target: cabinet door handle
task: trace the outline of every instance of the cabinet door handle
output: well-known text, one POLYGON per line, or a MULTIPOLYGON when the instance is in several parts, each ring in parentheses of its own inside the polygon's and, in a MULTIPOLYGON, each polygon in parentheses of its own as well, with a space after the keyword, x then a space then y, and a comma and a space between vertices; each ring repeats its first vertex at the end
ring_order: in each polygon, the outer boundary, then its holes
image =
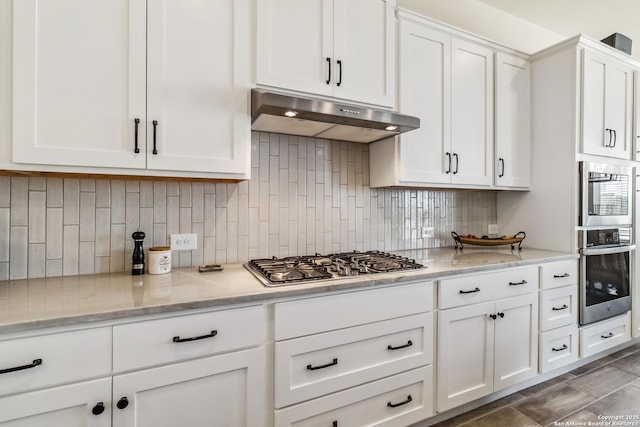
POLYGON ((43 363, 42 359, 34 359, 31 364, 24 365, 10 368, 2 369, 0 370, 0 374, 2 374, 24 370, 36 367, 40 365, 43 363))
POLYGON ((601 338, 606 339, 608 339, 614 337, 614 336, 613 332, 608 332, 610 333, 605 336, 606 335, 601 335, 601 338))
POLYGON ((500 158, 498 159, 499 163, 499 172, 498 177, 504 177, 505 167, 503 158, 500 158))
POLYGON ((554 275, 553 278, 565 278, 571 276, 567 273, 565 273, 561 275, 554 275))
POLYGON ((333 366, 338 364, 338 359, 336 358, 334 358, 332 362, 325 364, 326 365, 313 366, 310 364, 309 363, 306 367, 307 370, 316 370, 325 368, 333 366))
POLYGON ((390 350, 396 350, 406 348, 412 346, 413 344, 411 340, 408 340, 407 344, 394 347, 390 345, 387 346, 387 349, 390 350))
POLYGON ((123 397, 118 401, 116 405, 118 409, 125 409, 129 404, 128 398, 126 397, 127 396, 123 397))
POLYGON ((498 312, 497 314, 500 318, 504 318, 505 317, 505 313, 501 312, 498 312))
POLYGON ((614 148, 616 146, 617 140, 617 132, 616 130, 612 130, 613 134, 613 144, 609 146, 612 148, 614 148))
POLYGON ((448 160, 448 167, 446 171, 444 172, 447 174, 451 173, 451 168, 452 158, 451 153, 447 152, 446 151, 446 155, 448 160))
POLYGON ((103 413, 105 409, 104 403, 102 402, 98 402, 92 409, 92 414, 95 415, 99 415, 103 413))
POLYGON ((497 315, 495 314, 490 314, 489 316, 492 320, 496 320, 497 319, 497 315))
POLYGON ((152 153, 155 155, 157 155, 158 154, 156 141, 157 131, 158 120, 154 120, 152 121, 153 127, 153 149, 152 153))
POLYGON ((519 282, 509 282, 509 286, 515 286, 524 285, 528 283, 526 280, 523 280, 519 282))
POLYGON ((563 351, 569 348, 568 347, 566 344, 563 344, 563 346, 559 348, 552 348, 552 351, 557 352, 563 351))
POLYGON ((172 340, 175 343, 194 341, 203 339, 215 337, 217 334, 217 330, 212 330, 211 333, 205 335, 193 337, 185 338, 181 338, 178 336, 174 336, 172 340))
POLYGON ((326 84, 329 85, 331 81, 331 58, 327 56, 326 61, 328 64, 328 77, 326 81, 326 84))
POLYGON ((134 129, 134 153, 138 153, 140 152, 138 140, 138 131, 140 120, 139 118, 135 118, 134 121, 135 125, 134 129))
POLYGON ((336 85, 339 87, 340 85, 341 87, 342 79, 342 60, 337 60, 338 70, 339 74, 338 77, 338 81, 336 85))
POLYGON ((459 293, 462 294, 468 294, 473 293, 480 292, 480 290, 477 286, 475 289, 467 291, 463 290, 459 290, 459 293))
POLYGON ((555 311, 562 311, 560 310, 568 309, 568 306, 565 304, 563 304, 563 306, 558 308, 554 307, 552 307, 552 310, 555 311))
POLYGON ((458 173, 459 161, 458 155, 459 154, 455 153, 453 155, 455 158, 455 172, 454 170, 453 174, 457 174, 458 173))
POLYGON ((398 403, 394 404, 390 402, 387 403, 387 406, 393 408, 407 404, 411 402, 412 400, 412 399, 411 395, 408 395, 406 400, 403 401, 398 403))
MULTIPOLYGON (((605 128, 605 133, 608 134, 609 138, 609 142, 608 145, 605 141, 604 147, 609 147, 611 146, 612 136, 611 129, 605 128)), ((606 136, 605 137, 606 139, 606 136)))

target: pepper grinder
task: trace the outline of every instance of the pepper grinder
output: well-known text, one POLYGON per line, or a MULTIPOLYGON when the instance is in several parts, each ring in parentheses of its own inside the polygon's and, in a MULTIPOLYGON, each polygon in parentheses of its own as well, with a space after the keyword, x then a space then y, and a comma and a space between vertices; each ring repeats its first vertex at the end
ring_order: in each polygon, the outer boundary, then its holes
POLYGON ((135 231, 132 235, 134 242, 134 248, 132 258, 132 275, 143 275, 145 272, 145 259, 143 247, 143 240, 145 237, 145 233, 140 231, 135 231))

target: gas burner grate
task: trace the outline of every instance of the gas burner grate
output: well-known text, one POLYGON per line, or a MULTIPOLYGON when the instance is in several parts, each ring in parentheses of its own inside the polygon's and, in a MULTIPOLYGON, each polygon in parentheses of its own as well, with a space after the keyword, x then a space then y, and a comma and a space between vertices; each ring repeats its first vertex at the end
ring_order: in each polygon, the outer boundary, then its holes
POLYGON ((364 275, 419 269, 425 267, 410 258, 375 250, 364 252, 356 251, 325 255, 320 254, 280 258, 260 259, 251 260, 245 267, 260 279, 267 286, 276 286, 364 275))

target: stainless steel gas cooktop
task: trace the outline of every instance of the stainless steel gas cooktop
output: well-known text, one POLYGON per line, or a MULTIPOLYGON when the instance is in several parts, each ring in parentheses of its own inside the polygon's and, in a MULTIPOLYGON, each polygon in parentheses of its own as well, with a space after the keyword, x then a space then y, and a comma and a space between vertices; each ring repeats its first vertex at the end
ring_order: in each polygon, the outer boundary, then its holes
POLYGON ((324 255, 318 254, 307 256, 296 256, 283 258, 259 259, 251 260, 244 266, 250 271, 266 286, 278 286, 296 284, 322 280, 326 280, 381 273, 420 269, 425 267, 411 259, 384 252, 377 251, 357 252, 358 251, 324 255))

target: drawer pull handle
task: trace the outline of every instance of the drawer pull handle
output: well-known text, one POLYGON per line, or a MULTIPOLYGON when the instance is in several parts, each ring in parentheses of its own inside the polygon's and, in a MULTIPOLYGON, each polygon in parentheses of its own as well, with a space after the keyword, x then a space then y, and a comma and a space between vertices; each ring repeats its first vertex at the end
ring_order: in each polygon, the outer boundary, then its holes
POLYGON ((560 311, 568 308, 569 307, 565 304, 563 304, 563 306, 559 308, 553 307, 552 308, 553 311, 560 311))
POLYGON ((173 342, 177 343, 193 341, 209 338, 215 337, 217 334, 217 330, 213 330, 210 334, 194 337, 186 338, 181 338, 178 336, 174 336, 173 338, 173 342))
POLYGON ((387 406, 390 407, 394 408, 400 406, 410 403, 412 400, 412 399, 411 395, 408 395, 406 400, 398 403, 396 404, 394 404, 390 402, 387 403, 387 406))
POLYGON ((412 346, 413 344, 411 340, 408 340, 407 344, 395 347, 388 345, 387 348, 389 350, 396 350, 406 348, 412 346))
POLYGON ((102 402, 98 402, 92 409, 92 414, 95 415, 99 415, 103 413, 105 409, 104 403, 102 402))
POLYGON ((0 370, 0 374, 2 374, 23 370, 33 368, 38 366, 42 364, 42 359, 36 359, 30 364, 0 370))
POLYGON ((462 294, 467 294, 479 292, 480 290, 477 286, 475 289, 468 291, 460 290, 459 293, 462 294))
POLYGON ((511 286, 515 286, 524 285, 528 283, 526 280, 523 280, 519 282, 509 282, 510 287, 511 286))
POLYGON ((552 277, 557 278, 565 278, 571 276, 567 273, 565 273, 561 275, 555 275, 552 277))
POLYGON ((566 344, 562 344, 564 345, 560 348, 552 348, 552 351, 557 352, 563 351, 569 348, 568 347, 566 344))
POLYGON ((314 370, 321 369, 333 366, 338 364, 338 359, 334 357, 333 361, 327 364, 318 366, 313 366, 310 364, 307 365, 307 370, 314 370))
POLYGON ((122 409, 120 410, 127 408, 129 404, 128 398, 126 397, 127 396, 123 397, 118 401, 116 405, 118 409, 122 409))
POLYGON ((605 336, 606 335, 601 335, 601 338, 606 339, 608 339, 614 337, 614 336, 613 332, 608 332, 610 333, 605 336))

